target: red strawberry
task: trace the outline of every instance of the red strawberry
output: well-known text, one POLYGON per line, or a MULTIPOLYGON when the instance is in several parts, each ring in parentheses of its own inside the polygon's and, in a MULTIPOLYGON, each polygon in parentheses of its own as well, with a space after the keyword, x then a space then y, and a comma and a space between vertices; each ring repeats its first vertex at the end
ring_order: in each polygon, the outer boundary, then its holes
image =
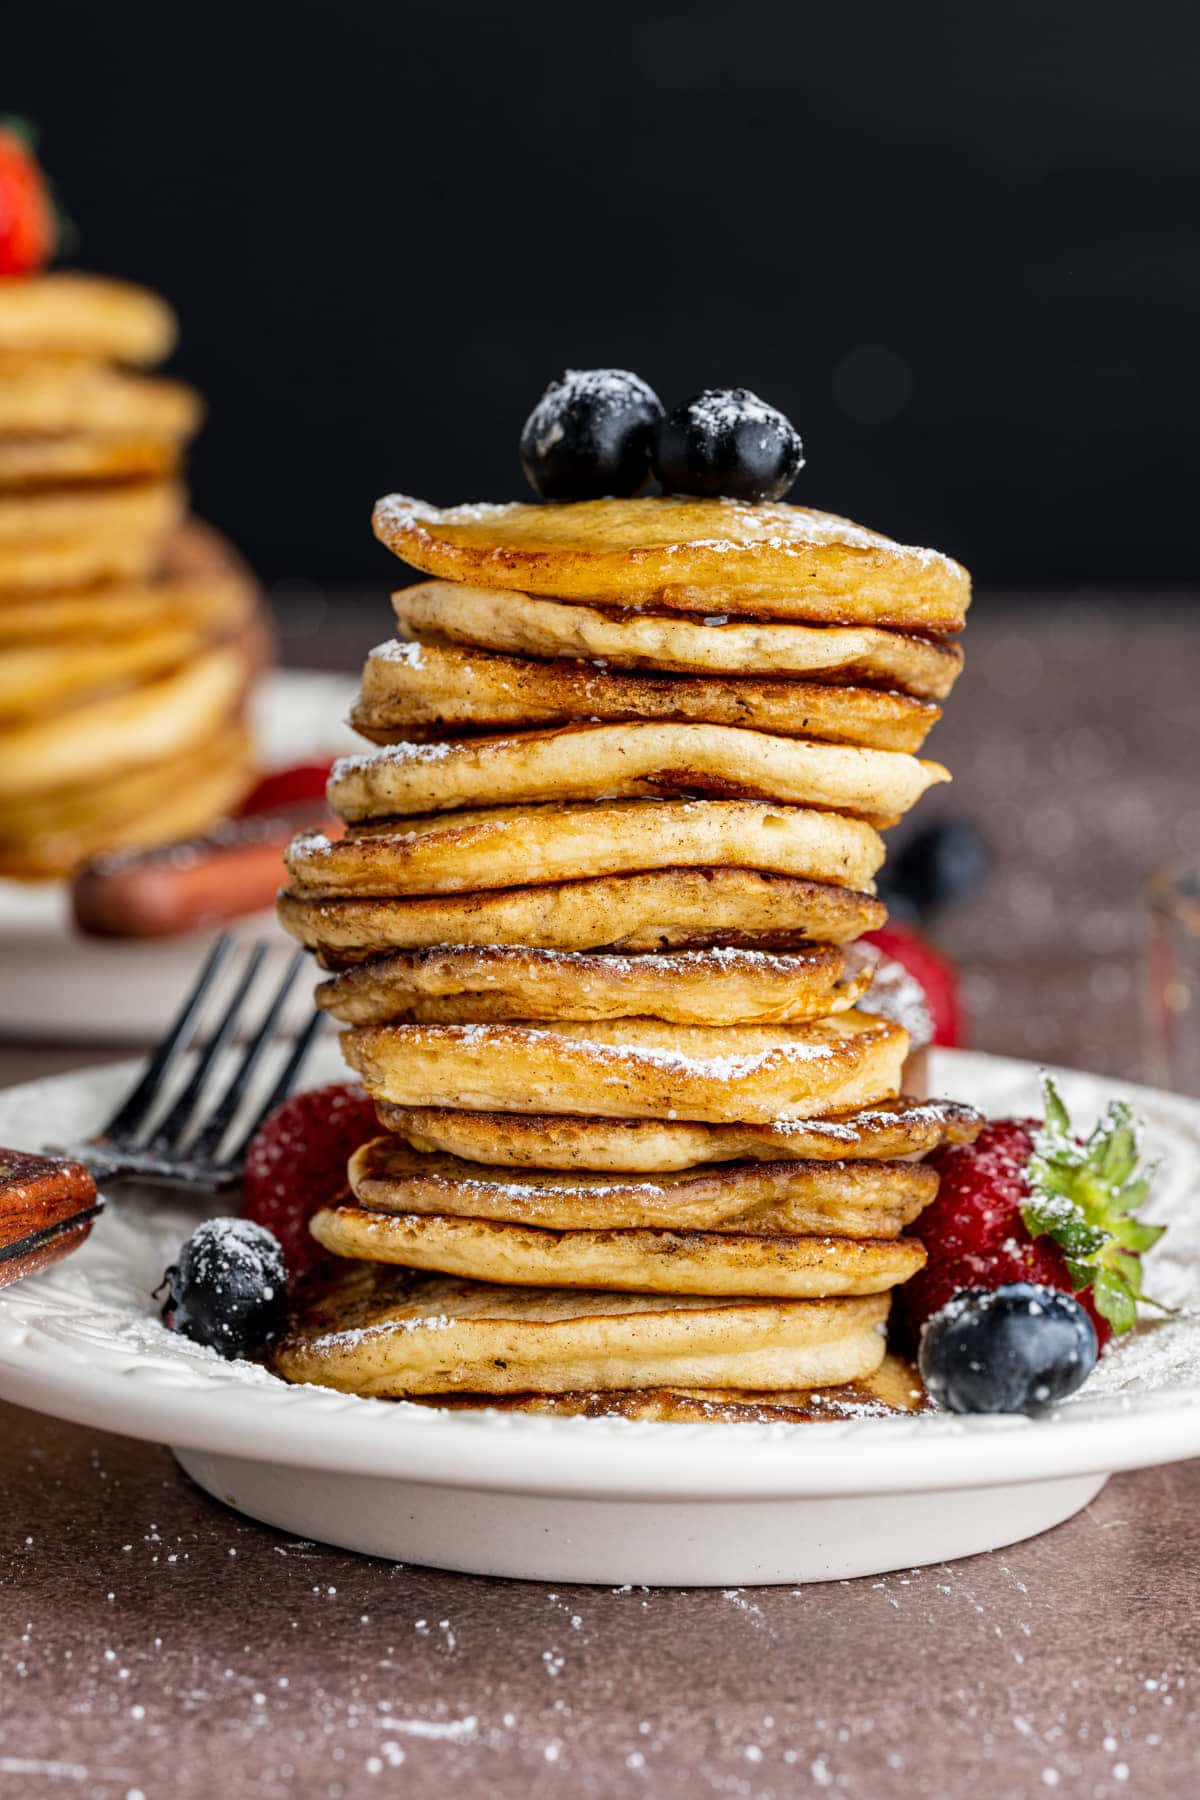
POLYGON ((291 808, 303 807, 307 810, 325 812, 325 792, 332 765, 329 761, 300 763, 272 771, 262 776, 238 809, 239 817, 284 811, 291 808))
POLYGON ((41 170, 21 127, 14 121, 0 122, 0 275, 27 274, 44 266, 53 251, 56 235, 55 215, 41 170))
POLYGON ((1046 1121, 1006 1119, 988 1123, 972 1145, 942 1147, 926 1159, 941 1174, 938 1196, 911 1227, 928 1252, 927 1266, 899 1291, 897 1317, 906 1336, 914 1344, 925 1321, 961 1290, 1030 1281, 1075 1294, 1092 1318, 1100 1344, 1135 1323, 1137 1299, 1141 1298, 1141 1254, 1160 1238, 1163 1228, 1144 1225, 1134 1215, 1146 1196, 1150 1173, 1138 1169, 1134 1121, 1124 1103, 1114 1101, 1085 1144, 1073 1138, 1062 1102, 1046 1078, 1046 1121))
POLYGON ((959 994, 957 974, 951 964, 911 928, 890 924, 865 935, 863 941, 874 945, 886 956, 900 963, 918 983, 924 992, 934 1027, 933 1043, 941 1046, 960 1047, 966 1040, 966 1022, 959 994))
POLYGON ((308 1230, 308 1220, 346 1187, 346 1165, 352 1152, 381 1132, 374 1106, 361 1087, 340 1082, 291 1096, 265 1120, 248 1147, 242 1183, 242 1214, 272 1231, 281 1244, 289 1277, 292 1281, 322 1254, 308 1230))

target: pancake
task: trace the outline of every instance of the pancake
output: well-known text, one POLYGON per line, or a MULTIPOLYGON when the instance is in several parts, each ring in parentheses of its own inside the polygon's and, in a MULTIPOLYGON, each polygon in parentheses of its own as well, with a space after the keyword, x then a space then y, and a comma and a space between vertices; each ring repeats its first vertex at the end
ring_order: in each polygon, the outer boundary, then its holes
POLYGON ((930 700, 945 698, 962 668, 963 654, 957 645, 872 627, 820 627, 729 619, 720 613, 700 619, 629 612, 615 614, 575 603, 568 604, 507 590, 501 604, 494 590, 453 582, 431 581, 400 589, 391 598, 401 630, 420 641, 441 640, 538 659, 591 659, 617 668, 743 679, 751 676, 804 677, 829 683, 873 684, 930 700))
POLYGON ((0 659, 0 729, 12 720, 31 719, 83 703, 92 698, 162 676, 196 656, 211 640, 211 635, 179 622, 154 632, 144 632, 125 639, 104 637, 95 642, 7 645, 0 659))
POLYGON ((285 856, 291 888, 297 894, 404 896, 534 885, 669 867, 748 867, 868 890, 885 853, 882 841, 869 824, 835 814, 787 806, 768 807, 747 802, 636 801, 616 804, 536 805, 439 814, 422 819, 397 819, 380 828, 354 830, 336 840, 315 832, 296 837, 285 856))
POLYGON ((794 505, 671 496, 599 500, 549 505, 515 503, 437 508, 403 495, 381 498, 374 511, 375 535, 406 563, 426 574, 487 587, 634 608, 652 606, 690 613, 780 617, 822 624, 857 623, 935 633, 961 630, 970 597, 969 575, 960 565, 938 552, 905 546, 839 517, 794 505))
POLYGON ((198 427, 204 410, 199 395, 184 383, 169 378, 144 376, 77 358, 5 355, 0 349, 0 433, 6 438, 129 435, 148 436, 178 443, 191 436, 198 427))
POLYGON ((190 838, 233 809, 252 787, 257 774, 254 744, 248 729, 234 719, 172 757, 110 779, 37 796, 30 802, 0 805, 0 875, 28 879, 55 879, 69 874, 83 862, 105 851, 140 848, 190 838))
POLYGON ((58 539, 92 533, 119 536, 140 532, 155 533, 174 525, 182 492, 170 482, 145 482, 107 485, 96 488, 87 485, 0 495, 0 542, 34 538, 58 539))
POLYGON ((897 753, 817 743, 720 726, 689 724, 582 725, 551 731, 432 744, 398 744, 335 762, 328 789, 332 809, 348 822, 482 805, 699 793, 830 808, 881 822, 903 815, 932 784, 950 779, 943 766, 897 753))
POLYGON ((944 1143, 970 1143, 984 1122, 975 1108, 945 1099, 920 1100, 903 1095, 854 1111, 817 1118, 777 1120, 762 1124, 706 1124, 682 1121, 572 1117, 542 1113, 522 1114, 376 1104, 381 1124, 416 1149, 492 1166, 647 1175, 692 1171, 698 1164, 726 1164, 738 1158, 762 1161, 852 1159, 847 1166, 857 1168, 861 1159, 888 1159, 922 1155, 944 1143))
POLYGON ((549 1112, 623 1118, 689 1119, 712 1123, 807 1118, 867 1105, 896 1093, 909 1039, 903 1029, 890 1021, 853 1011, 799 1025, 704 1027, 641 1018, 564 1024, 557 1028, 519 1024, 362 1026, 346 1029, 341 1038, 343 1054, 374 1100, 407 1106, 440 1105, 450 1095, 463 1110, 549 1112))
POLYGON ((233 643, 211 648, 165 676, 77 706, 69 712, 52 711, 45 717, 0 729, 0 805, 98 781, 180 754, 220 727, 242 700, 253 668, 248 646, 233 643))
POLYGON ((154 538, 138 536, 110 538, 84 535, 61 540, 40 540, 23 544, 0 542, 0 608, 5 603, 9 589, 23 593, 40 588, 75 587, 111 581, 145 581, 154 571, 160 559, 160 545, 154 538))
POLYGON ((378 956, 318 985, 315 1003, 343 1023, 356 1025, 395 1022, 477 1022, 518 1019, 601 1019, 643 1015, 689 1023, 789 1022, 818 1017, 849 1009, 871 985, 870 967, 847 971, 844 951, 834 946, 815 946, 784 955, 732 948, 632 957, 507 946, 443 948, 378 956))
POLYGON ((124 579, 78 587, 54 587, 33 593, 16 590, 0 591, 0 648, 25 642, 39 646, 68 640, 71 645, 175 631, 184 626, 217 638, 249 622, 257 603, 257 584, 223 537, 191 518, 168 537, 162 548, 161 564, 149 579, 124 579))
POLYGON ((148 290, 106 277, 57 271, 7 279, 0 283, 0 351, 64 352, 138 364, 152 364, 165 358, 174 346, 176 335, 175 317, 164 301, 148 290))
POLYGON ((621 1181, 602 1173, 508 1168, 418 1152, 390 1135, 373 1140, 352 1154, 347 1172, 352 1194, 359 1207, 381 1212, 449 1215, 560 1230, 652 1229, 884 1239, 896 1237, 936 1195, 937 1173, 922 1162, 805 1160, 731 1163, 621 1181))
POLYGON ((343 1206, 319 1210, 310 1223, 313 1235, 326 1250, 343 1257, 398 1264, 517 1288, 594 1289, 603 1283, 606 1291, 682 1295, 721 1295, 814 1300, 887 1292, 923 1267, 926 1251, 916 1239, 857 1239, 730 1232, 613 1229, 552 1231, 523 1225, 436 1215, 391 1214, 343 1206))
POLYGON ((367 1396, 402 1398, 409 1394, 568 1392, 671 1386, 693 1387, 806 1388, 867 1378, 883 1360, 887 1295, 816 1301, 742 1300, 507 1288, 370 1263, 338 1263, 299 1284, 288 1335, 273 1348, 272 1364, 283 1378, 367 1396))
POLYGON ((276 905, 283 928, 334 967, 391 949, 416 949, 449 944, 467 946, 512 945, 570 950, 608 949, 635 952, 717 945, 791 946, 804 942, 844 943, 883 925, 887 910, 872 896, 830 884, 742 869, 671 869, 548 885, 414 899, 359 898, 307 899, 284 889, 276 905))
POLYGON ((540 1414, 558 1417, 619 1418, 664 1423, 722 1423, 795 1424, 863 1417, 897 1417, 927 1408, 927 1399, 917 1371, 901 1357, 887 1355, 873 1376, 830 1388, 756 1393, 737 1389, 655 1389, 584 1393, 487 1395, 454 1394, 413 1396, 419 1404, 451 1410, 487 1409, 510 1414, 540 1414))
POLYGON ((0 438, 0 491, 37 487, 56 482, 113 481, 174 476, 180 466, 181 452, 178 443, 167 438, 135 434, 103 436, 77 434, 63 437, 35 436, 0 438))
POLYGON ((349 721, 360 734, 380 744, 531 726, 560 726, 583 720, 688 722, 750 728, 769 733, 915 753, 940 715, 940 708, 904 695, 868 688, 786 680, 614 673, 574 661, 540 662, 457 648, 391 641, 373 649, 364 665, 361 694, 349 721))
POLYGON ((139 482, 106 488, 91 496, 78 489, 0 496, 0 605, 4 604, 3 590, 48 587, 76 587, 111 579, 145 579, 158 567, 167 535, 181 522, 185 501, 183 489, 171 482, 139 482))

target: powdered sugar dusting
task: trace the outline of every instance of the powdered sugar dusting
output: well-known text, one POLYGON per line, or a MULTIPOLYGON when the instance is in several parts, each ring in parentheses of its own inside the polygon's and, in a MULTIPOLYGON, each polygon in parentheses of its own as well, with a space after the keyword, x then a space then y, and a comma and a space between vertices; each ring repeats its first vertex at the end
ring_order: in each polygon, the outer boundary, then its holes
POLYGON ((365 772, 384 763, 396 765, 436 762, 444 759, 461 747, 449 742, 420 742, 402 741, 373 751, 349 755, 338 759, 331 770, 331 783, 365 772))
POLYGON ((424 666, 425 656, 425 646, 415 641, 395 639, 390 639, 373 647, 369 654, 371 660, 401 664, 413 669, 419 669, 424 666))
POLYGON ((528 418, 522 432, 522 447, 543 458, 561 441, 564 434, 562 420, 564 410, 619 412, 636 405, 660 415, 661 407, 657 397, 647 383, 631 371, 610 368, 570 369, 549 384, 528 418))

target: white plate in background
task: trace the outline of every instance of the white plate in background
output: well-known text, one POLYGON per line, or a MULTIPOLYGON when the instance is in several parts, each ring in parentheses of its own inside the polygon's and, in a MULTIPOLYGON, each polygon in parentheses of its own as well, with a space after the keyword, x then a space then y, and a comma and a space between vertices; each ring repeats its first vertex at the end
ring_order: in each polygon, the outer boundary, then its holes
MULTIPOLYGON (((71 916, 69 884, 62 882, 19 883, 0 879, 0 1036, 85 1044, 143 1045, 156 1040, 174 1016, 198 970, 213 931, 166 939, 119 940, 88 937, 76 931, 71 916)), ((359 742, 344 722, 357 686, 352 678, 320 671, 272 671, 258 687, 252 705, 252 719, 264 769, 282 768, 301 761, 319 761, 355 747, 359 742)), ((241 939, 278 939, 281 955, 292 946, 269 911, 233 922, 230 928, 241 939)))

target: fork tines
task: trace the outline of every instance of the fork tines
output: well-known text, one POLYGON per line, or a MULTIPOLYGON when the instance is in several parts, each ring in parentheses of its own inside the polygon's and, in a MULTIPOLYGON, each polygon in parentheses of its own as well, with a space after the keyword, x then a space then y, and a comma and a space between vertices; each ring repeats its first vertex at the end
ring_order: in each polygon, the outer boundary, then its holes
POLYGON ((237 1180, 249 1142, 261 1121, 290 1091, 324 1018, 316 1011, 293 1041, 271 1090, 240 1127, 234 1143, 229 1142, 264 1057, 279 1036, 283 1012, 306 957, 297 950, 249 1035, 223 1088, 215 1074, 223 1055, 253 1012, 252 1004, 265 985, 258 980, 270 946, 260 942, 250 946, 227 1004, 203 1041, 185 1084, 154 1124, 154 1118, 184 1057, 196 1044, 197 1030, 206 1003, 235 957, 234 941, 227 933, 216 940, 194 986, 130 1093, 88 1147, 88 1160, 110 1179, 123 1174, 175 1185, 216 1188, 237 1180))

